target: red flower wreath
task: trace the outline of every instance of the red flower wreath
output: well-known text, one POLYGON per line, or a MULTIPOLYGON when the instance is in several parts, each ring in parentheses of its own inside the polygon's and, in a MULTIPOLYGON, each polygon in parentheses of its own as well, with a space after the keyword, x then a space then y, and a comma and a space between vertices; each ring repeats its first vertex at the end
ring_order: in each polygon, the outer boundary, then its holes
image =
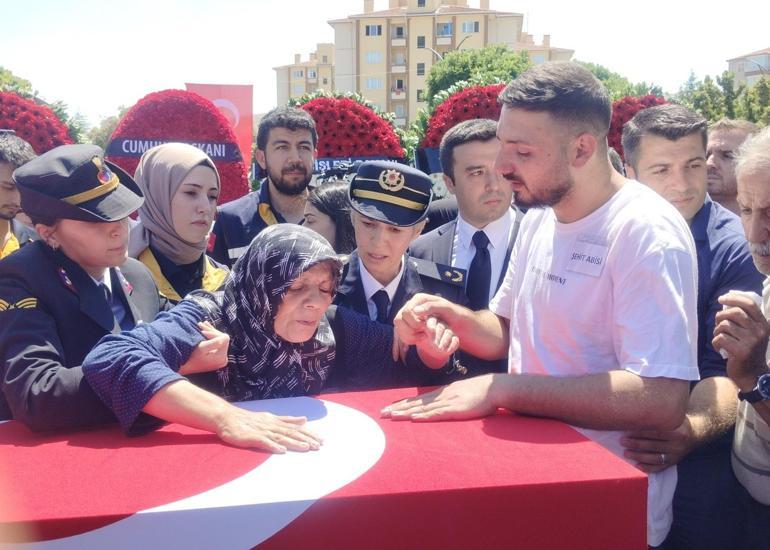
POLYGON ((49 107, 24 98, 12 92, 0 92, 0 129, 13 129, 17 135, 29 143, 37 154, 41 154, 60 145, 74 143, 69 136, 67 127, 49 107))
MULTIPOLYGON (((181 90, 165 90, 148 94, 133 106, 121 120, 111 137, 107 152, 109 159, 131 174, 135 172, 140 157, 137 153, 127 156, 116 146, 119 140, 141 140, 145 142, 167 142, 178 141, 196 144, 224 144, 233 155, 237 147, 237 141, 234 133, 227 120, 209 100, 197 94, 181 90)), ((209 153, 217 168, 221 182, 219 205, 238 198, 249 191, 246 168, 245 164, 239 153, 228 158, 217 158, 209 153)), ((146 143, 140 148, 145 149, 146 143)))
POLYGON ((449 96, 435 108, 428 121, 426 134, 420 144, 423 147, 439 147, 444 134, 456 124, 470 119, 487 118, 498 121, 502 107, 496 99, 506 84, 500 83, 488 85, 474 85, 463 89, 449 96))
POLYGON ((350 98, 344 97, 317 97, 298 106, 307 111, 315 121, 318 135, 317 156, 321 158, 373 157, 404 158, 404 152, 399 139, 391 123, 377 114, 374 110, 350 98))
POLYGON ((614 102, 612 108, 612 115, 610 128, 608 134, 608 144, 615 149, 625 161, 624 153, 621 142, 623 126, 639 111, 654 106, 667 103, 665 99, 652 94, 649 94, 641 97, 627 96, 622 98, 614 102))

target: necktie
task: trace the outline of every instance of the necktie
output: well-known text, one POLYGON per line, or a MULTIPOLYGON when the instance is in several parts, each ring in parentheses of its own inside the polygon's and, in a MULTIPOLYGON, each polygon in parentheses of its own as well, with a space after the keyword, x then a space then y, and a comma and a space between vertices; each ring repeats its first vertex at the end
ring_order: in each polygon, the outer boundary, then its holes
POLYGON ((466 287, 466 294, 469 300, 470 308, 475 311, 487 308, 489 303, 489 294, 491 275, 491 261, 488 249, 489 240, 484 231, 477 231, 473 236, 472 240, 476 248, 476 253, 470 265, 466 287))
POLYGON ((388 317, 389 297, 387 293, 383 288, 374 294, 371 298, 376 307, 377 311, 376 322, 384 324, 388 324, 388 317))

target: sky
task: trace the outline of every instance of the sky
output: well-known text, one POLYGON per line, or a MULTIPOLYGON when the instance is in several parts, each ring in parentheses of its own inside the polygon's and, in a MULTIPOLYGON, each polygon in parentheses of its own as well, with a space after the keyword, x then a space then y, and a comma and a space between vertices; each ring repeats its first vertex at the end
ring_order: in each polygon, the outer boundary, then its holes
MULTIPOLYGON (((45 101, 64 101, 73 113, 82 113, 91 125, 116 113, 120 105, 130 106, 148 93, 169 88, 183 88, 186 82, 221 84, 254 84, 254 113, 265 112, 276 105, 276 79, 273 67, 292 63, 296 52, 305 60, 318 42, 333 42, 333 31, 327 21, 363 11, 363 0, 135 0, 119 2, 108 0, 0 0, 0 65, 30 82, 45 101)), ((586 3, 564 0, 490 0, 491 9, 525 14, 524 27, 539 43, 543 34, 550 34, 552 46, 574 49, 574 58, 601 64, 633 81, 654 82, 670 93, 676 92, 692 71, 699 77, 720 74, 727 68, 727 59, 770 46, 770 1, 736 0, 729 3, 678 0, 636 2, 597 0, 586 3)), ((387 9, 388 0, 375 0, 375 9, 387 9)), ((478 0, 469 0, 470 7, 478 7, 478 0)))

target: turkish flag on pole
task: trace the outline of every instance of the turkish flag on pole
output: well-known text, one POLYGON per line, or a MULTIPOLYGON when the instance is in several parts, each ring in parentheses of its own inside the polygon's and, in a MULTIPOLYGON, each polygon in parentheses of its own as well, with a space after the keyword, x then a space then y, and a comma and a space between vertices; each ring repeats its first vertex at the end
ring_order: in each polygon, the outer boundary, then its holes
POLYGON ((186 83, 186 89, 191 92, 196 93, 210 100, 220 111, 230 123, 234 131, 245 164, 248 168, 251 164, 251 148, 253 140, 253 85, 228 85, 206 84, 186 83))

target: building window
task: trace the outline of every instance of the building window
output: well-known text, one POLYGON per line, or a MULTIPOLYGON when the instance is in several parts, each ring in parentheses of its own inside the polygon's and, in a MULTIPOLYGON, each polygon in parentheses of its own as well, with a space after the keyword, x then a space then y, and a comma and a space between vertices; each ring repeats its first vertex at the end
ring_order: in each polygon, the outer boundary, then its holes
POLYGON ((296 95, 301 95, 305 92, 304 87, 302 84, 295 84, 293 87, 293 94, 296 95))
POLYGON ((372 51, 365 54, 365 59, 367 64, 375 64, 381 62, 381 52, 377 51, 372 51))
POLYGON ((534 64, 540 64, 546 62, 545 55, 541 54, 534 54, 536 55, 531 55, 531 59, 534 64))
POLYGON ((365 81, 365 87, 368 89, 380 89, 383 87, 382 80, 378 78, 372 77, 367 77, 365 81))
POLYGON ((395 89, 400 91, 404 89, 404 80, 402 79, 397 79, 395 85, 395 89))
POLYGON ((398 103, 400 104, 395 105, 394 111, 397 118, 404 118, 406 113, 406 111, 405 107, 402 103, 398 103))
POLYGON ((437 23, 436 28, 436 35, 439 37, 443 37, 452 36, 453 32, 453 27, 451 22, 447 23, 437 23))
POLYGON ((468 21, 462 23, 462 33, 479 33, 479 21, 468 21))
POLYGON ((402 26, 395 26, 393 30, 393 38, 404 38, 404 27, 402 26))
POLYGON ((417 39, 417 48, 425 48, 425 36, 418 36, 417 39))
POLYGON ((423 102, 424 100, 424 90, 420 89, 418 89, 416 94, 416 98, 417 102, 423 102))
POLYGON ((425 74, 425 63, 417 63, 416 70, 416 74, 419 76, 424 76, 425 74))
POLYGON ((302 78, 304 75, 304 71, 302 70, 297 70, 293 71, 293 77, 296 78, 302 78))
POLYGON ((328 57, 327 55, 323 55, 322 58, 322 63, 324 64, 328 64, 328 57))
POLYGON ((403 53, 399 53, 394 56, 394 65, 399 66, 405 66, 406 64, 406 58, 404 54, 403 53))
POLYGON ((365 32, 366 36, 380 36, 382 33, 382 25, 366 25, 366 29, 365 32))
POLYGON ((328 84, 328 80, 327 78, 323 78, 322 81, 323 84, 326 85, 328 84))
POLYGON ((318 77, 317 76, 316 70, 312 69, 309 69, 308 72, 308 78, 314 79, 318 77))
POLYGON ((417 0, 417 7, 420 8, 425 7, 426 5, 426 0, 417 0))

